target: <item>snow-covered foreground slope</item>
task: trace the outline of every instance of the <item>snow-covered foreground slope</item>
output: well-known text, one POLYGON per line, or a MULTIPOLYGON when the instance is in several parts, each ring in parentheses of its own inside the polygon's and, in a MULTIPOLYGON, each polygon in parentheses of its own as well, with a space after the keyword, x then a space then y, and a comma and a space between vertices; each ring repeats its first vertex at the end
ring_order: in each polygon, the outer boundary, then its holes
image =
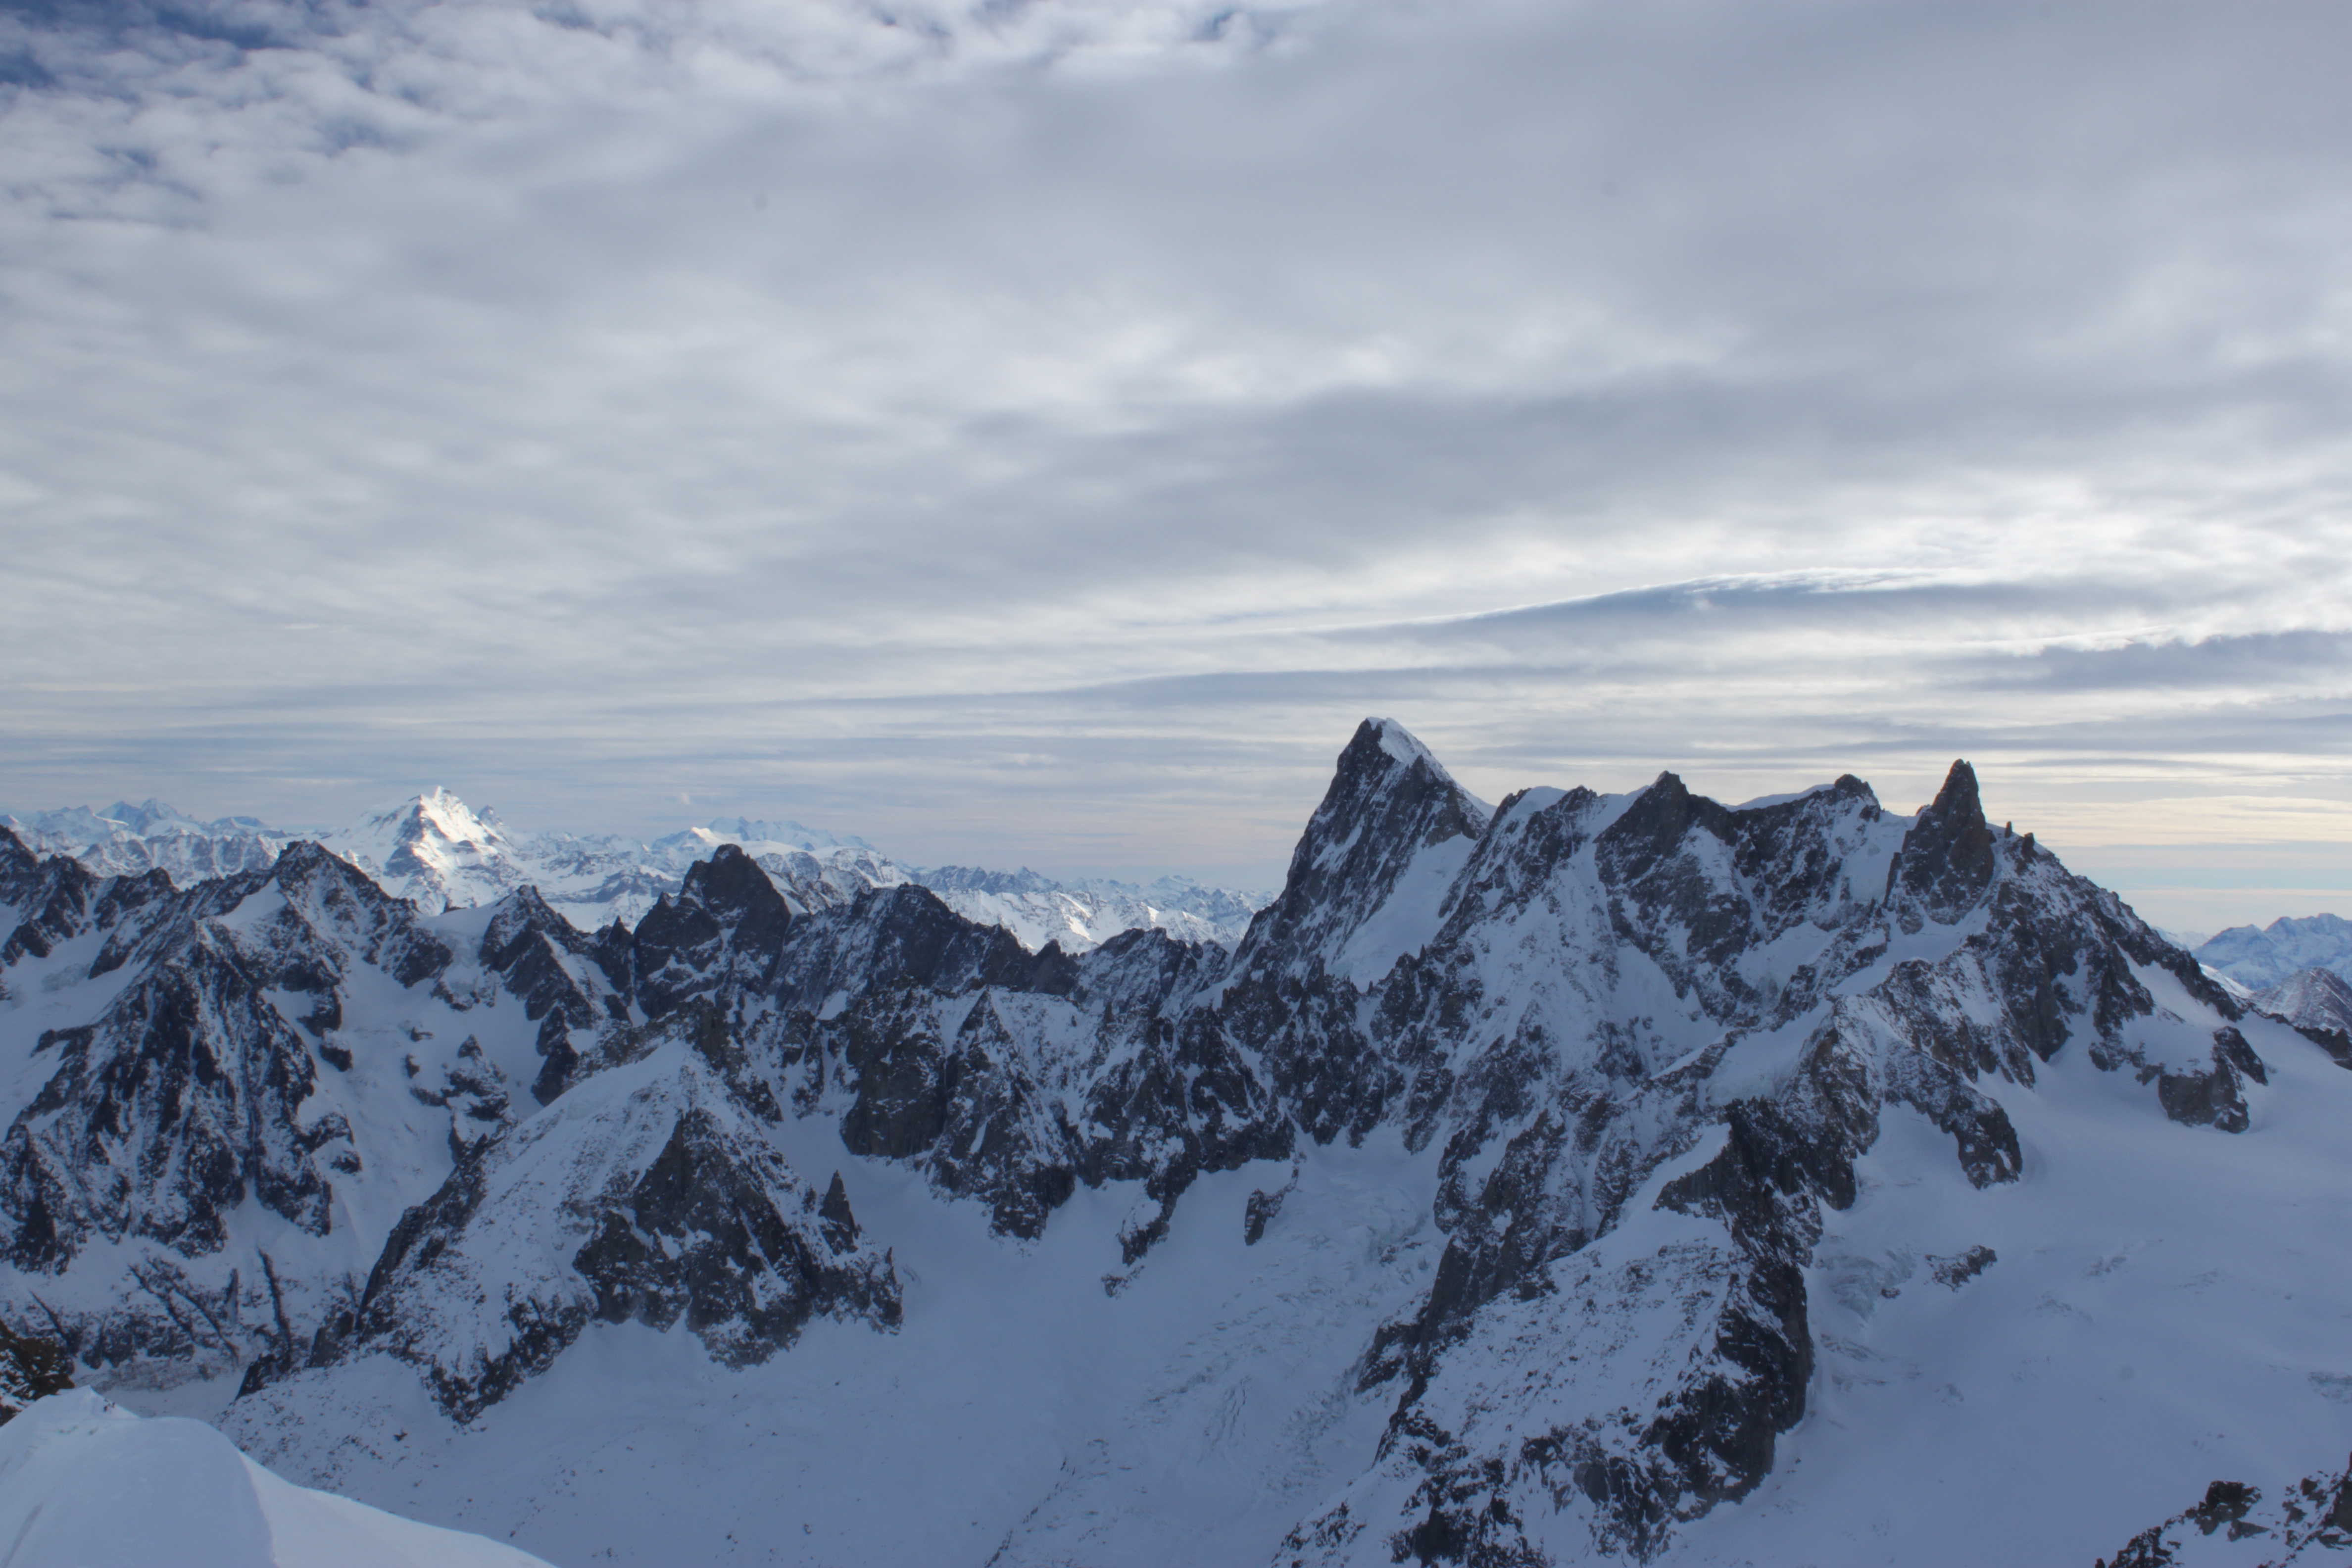
POLYGON ((424 912, 486 905, 528 886, 582 931, 597 931, 617 920, 634 927, 664 896, 675 894, 688 868, 727 844, 738 847, 762 866, 799 913, 837 907, 872 888, 927 885, 966 919, 1005 928, 1034 952, 1055 942, 1066 952, 1085 952, 1127 929, 1160 929, 1186 941, 1236 942, 1265 899, 1168 876, 1144 887, 1102 879, 1066 884, 1024 869, 1009 873, 952 866, 926 869, 896 864, 867 843, 786 822, 723 819, 645 842, 616 836, 550 832, 520 839, 438 787, 332 832, 289 831, 239 816, 204 824, 152 799, 136 807, 119 802, 101 812, 76 808, 1 819, 35 853, 68 855, 101 877, 163 870, 177 886, 268 867, 289 844, 313 839, 424 912))
POLYGON ((11 1568, 530 1568, 541 1561, 498 1542, 417 1523, 328 1493, 292 1485, 247 1458, 210 1426, 183 1418, 142 1418, 87 1391, 70 1391, 40 1400, 0 1429, 0 1533, 11 1568))
POLYGON ((738 845, 717 845, 635 926, 581 934, 533 894, 423 914, 318 848, 188 890, 0 849, 0 1067, 19 1110, 0 1152, 0 1319, 47 1325, 118 1397, 215 1413, 247 1450, 298 1479, 569 1561, 999 1563, 2083 1563, 2182 1530, 2251 1563, 2352 1544, 2332 1523, 2352 1436, 2351 1272, 2336 1244, 2352 1206, 2352 1037, 2252 1011, 2116 900, 1984 816, 1965 763, 1919 813, 1889 813, 1858 779, 1730 809, 1666 776, 1623 795, 1537 787, 1488 807, 1391 721, 1365 722, 1299 841, 1285 889, 1234 949, 1129 930, 1083 952, 1032 949, 908 883, 803 900, 738 845))

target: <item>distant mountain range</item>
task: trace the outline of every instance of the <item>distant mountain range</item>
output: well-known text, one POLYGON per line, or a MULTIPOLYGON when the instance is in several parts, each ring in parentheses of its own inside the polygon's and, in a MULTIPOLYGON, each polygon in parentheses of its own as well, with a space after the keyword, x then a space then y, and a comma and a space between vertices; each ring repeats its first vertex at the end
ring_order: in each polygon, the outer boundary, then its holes
POLYGON ((2352 979, 2352 921, 2329 912, 2308 917, 2278 919, 2263 929, 2250 925, 2226 929, 2193 948, 2198 961, 2252 991, 2275 985, 2300 971, 2315 968, 2330 971, 2340 978, 2352 979))
POLYGON ((842 837, 789 821, 719 819, 646 842, 619 836, 548 832, 520 839, 445 789, 436 788, 334 830, 274 826, 245 815, 202 821, 152 798, 135 805, 120 800, 99 812, 79 806, 1 819, 35 853, 68 855, 100 876, 134 876, 160 868, 179 887, 269 867, 290 843, 315 841, 427 914, 492 903, 528 885, 581 931, 635 924, 721 845, 737 845, 768 873, 796 914, 838 907, 870 888, 926 886, 970 921, 1005 929, 1033 952, 1056 942, 1067 953, 1086 951, 1127 929, 1160 929, 1183 940, 1234 945, 1269 895, 1204 886, 1177 876, 1141 886, 1106 879, 1064 883, 1026 869, 1005 872, 954 865, 929 869, 897 863, 861 838, 842 837))

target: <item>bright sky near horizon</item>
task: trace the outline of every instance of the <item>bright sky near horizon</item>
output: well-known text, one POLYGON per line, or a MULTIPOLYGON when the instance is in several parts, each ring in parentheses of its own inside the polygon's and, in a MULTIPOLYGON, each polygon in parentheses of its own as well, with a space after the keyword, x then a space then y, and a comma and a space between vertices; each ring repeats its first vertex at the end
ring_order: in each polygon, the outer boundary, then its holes
POLYGON ((2339 5, 1667 1, 1659 5, 1162 0, 566 0, 33 1, 0 13, 0 808, 162 796, 192 812, 325 823, 438 783, 522 826, 654 833, 718 815, 786 816, 865 837, 902 858, 1271 882, 1357 719, 1392 713, 1490 799, 1530 783, 1626 789, 1666 768, 1732 802, 1853 772, 1907 811, 1965 754, 1989 805, 2175 927, 2352 908, 2352 12, 2339 5))

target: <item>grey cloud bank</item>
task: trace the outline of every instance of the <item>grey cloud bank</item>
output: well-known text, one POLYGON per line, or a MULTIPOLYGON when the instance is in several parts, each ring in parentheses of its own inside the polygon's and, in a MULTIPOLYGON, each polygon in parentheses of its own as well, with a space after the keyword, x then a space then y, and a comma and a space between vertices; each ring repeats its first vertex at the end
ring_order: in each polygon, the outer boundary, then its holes
POLYGON ((521 823, 656 832, 714 812, 793 816, 863 834, 904 857, 1265 879, 1363 712, 1395 712, 1487 795, 1537 781, 1622 788, 1668 767, 1732 800, 1855 771, 1907 810, 1965 753, 1989 801, 2169 922, 2200 926, 2352 903, 2346 646, 2352 475, 2352 113, 2335 77, 2352 35, 2341 8, 2128 5, 766 5, 19 7, 0 19, 0 528, 13 590, 0 628, 0 805, 163 795, 191 810, 326 821, 439 781, 521 823))

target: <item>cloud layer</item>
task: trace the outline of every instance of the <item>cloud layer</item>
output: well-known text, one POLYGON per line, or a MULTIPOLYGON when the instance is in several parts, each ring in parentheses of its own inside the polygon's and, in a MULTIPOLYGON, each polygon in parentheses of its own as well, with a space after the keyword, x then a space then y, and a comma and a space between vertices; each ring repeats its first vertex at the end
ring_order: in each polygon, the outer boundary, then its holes
POLYGON ((1907 807, 1967 753, 1998 810, 2080 847, 2189 843, 2210 800, 2214 843, 2352 843, 2352 109, 2336 79, 2352 28, 2340 7, 2084 5, 945 4, 248 4, 30 6, 0 19, 0 517, 12 590, 0 628, 0 802, 21 808, 128 793, 313 820, 438 780, 526 822, 655 829, 709 805, 831 820, 913 858, 1024 858, 1058 870, 1276 868, 1356 717, 1393 711, 1489 794, 1540 780, 1623 787, 1668 766, 1732 799, 1852 770, 1907 807))

